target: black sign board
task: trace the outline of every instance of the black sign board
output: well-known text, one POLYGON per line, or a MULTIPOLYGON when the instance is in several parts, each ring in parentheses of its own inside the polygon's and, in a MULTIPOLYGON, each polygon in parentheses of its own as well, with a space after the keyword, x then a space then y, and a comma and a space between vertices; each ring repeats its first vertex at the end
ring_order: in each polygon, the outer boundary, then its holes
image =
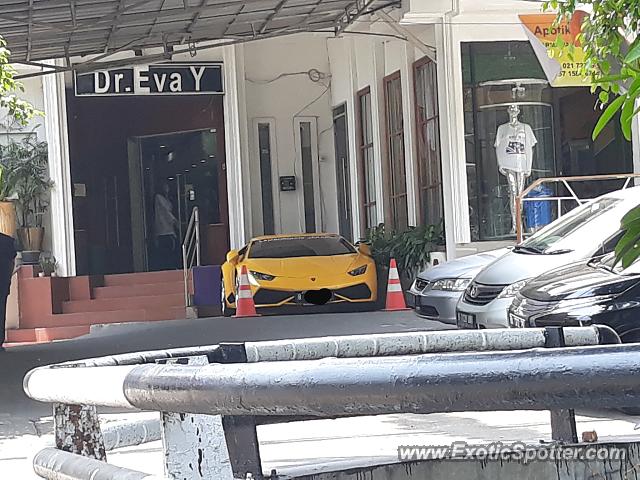
POLYGON ((162 64, 148 65, 98 71, 87 73, 75 73, 75 92, 77 96, 116 96, 139 95, 164 95, 223 94, 222 64, 202 63, 188 64, 168 63, 162 64))
POLYGON ((294 176, 281 176, 279 177, 280 185, 280 190, 283 191, 295 191, 296 189, 296 177, 294 176))

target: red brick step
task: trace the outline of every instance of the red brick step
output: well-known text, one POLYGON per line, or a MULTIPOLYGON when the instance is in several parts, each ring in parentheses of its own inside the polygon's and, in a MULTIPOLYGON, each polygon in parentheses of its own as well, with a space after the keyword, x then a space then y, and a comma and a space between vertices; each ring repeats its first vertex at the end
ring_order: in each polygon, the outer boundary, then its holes
POLYGON ((161 296, 181 293, 184 294, 184 287, 183 283, 169 282, 164 283, 128 285, 116 286, 98 287, 94 289, 93 294, 95 299, 117 298, 145 296, 161 296))
POLYGON ((184 307, 184 293, 176 293, 159 296, 143 296, 112 298, 100 298, 91 300, 71 301, 63 303, 63 313, 74 313, 139 309, 159 307, 184 307))
POLYGON ((183 270, 173 270, 171 271, 147 272, 124 274, 108 275, 104 277, 104 286, 120 286, 146 284, 169 283, 183 283, 184 276, 183 270))

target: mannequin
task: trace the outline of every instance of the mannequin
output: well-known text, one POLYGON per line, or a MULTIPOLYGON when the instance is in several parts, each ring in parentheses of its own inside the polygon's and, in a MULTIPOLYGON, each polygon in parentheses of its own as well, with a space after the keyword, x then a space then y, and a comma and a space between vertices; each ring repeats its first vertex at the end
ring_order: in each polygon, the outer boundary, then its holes
POLYGON ((499 172, 507 177, 509 192, 510 208, 512 220, 511 234, 515 233, 516 221, 516 210, 515 203, 516 199, 524 189, 526 179, 531 173, 533 154, 533 148, 536 144, 537 140, 529 124, 519 122, 520 109, 517 105, 513 104, 508 107, 509 122, 499 126, 496 135, 495 146, 499 172))

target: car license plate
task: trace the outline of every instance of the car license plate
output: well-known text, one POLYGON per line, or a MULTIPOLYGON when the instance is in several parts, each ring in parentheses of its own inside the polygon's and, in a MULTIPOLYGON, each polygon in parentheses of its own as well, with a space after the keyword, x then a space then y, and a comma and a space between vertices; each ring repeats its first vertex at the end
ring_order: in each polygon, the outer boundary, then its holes
POLYGON ((468 329, 477 329, 477 323, 475 315, 462 312, 456 312, 456 323, 459 328, 468 329))
POLYGON ((519 316, 512 313, 509 313, 509 323, 512 328, 525 328, 527 323, 525 318, 519 316))

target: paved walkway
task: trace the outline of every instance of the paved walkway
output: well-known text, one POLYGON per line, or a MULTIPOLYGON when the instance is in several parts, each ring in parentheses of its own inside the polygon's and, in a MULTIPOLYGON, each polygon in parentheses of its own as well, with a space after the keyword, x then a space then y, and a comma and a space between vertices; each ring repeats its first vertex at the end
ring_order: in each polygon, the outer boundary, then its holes
MULTIPOLYGON (((550 440, 549 413, 545 411, 520 411, 516 412, 474 412, 421 415, 399 414, 258 426, 261 453, 265 473, 274 469, 281 474, 309 473, 397 461, 397 448, 401 445, 446 445, 463 440, 476 444, 522 441, 532 444, 550 440)), ((51 431, 51 417, 30 420, 20 419, 16 420, 3 416, 0 420, 0 470, 3 478, 26 480, 37 479, 31 468, 31 458, 34 453, 53 442, 52 434, 36 435, 51 431)), ((639 436, 635 427, 640 418, 602 411, 598 412, 581 412, 577 417, 578 432, 596 430, 600 439, 604 441, 638 440, 639 436)), ((159 475, 163 474, 163 455, 160 441, 108 453, 108 460, 113 464, 159 475)), ((126 418, 131 420, 137 417, 159 417, 155 412, 135 414, 107 414, 103 416, 104 422, 126 418)))

